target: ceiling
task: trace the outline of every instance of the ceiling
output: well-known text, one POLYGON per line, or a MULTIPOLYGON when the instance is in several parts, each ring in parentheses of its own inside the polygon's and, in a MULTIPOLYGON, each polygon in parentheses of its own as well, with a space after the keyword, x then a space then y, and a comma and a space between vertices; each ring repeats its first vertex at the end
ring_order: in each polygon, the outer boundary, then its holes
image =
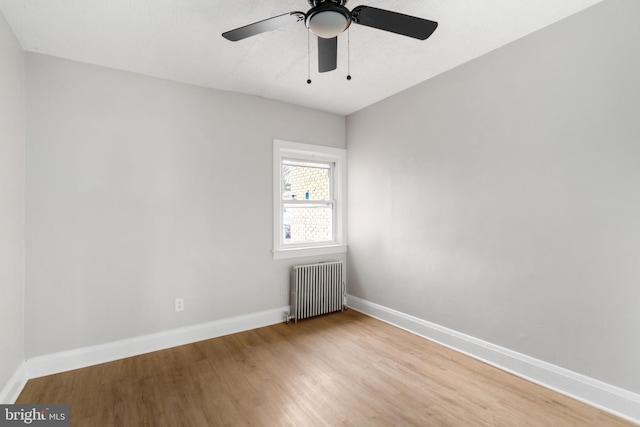
POLYGON ((350 10, 362 4, 438 21, 439 27, 429 39, 422 41, 354 24, 349 31, 349 55, 347 48, 347 32, 339 37, 338 69, 328 73, 318 74, 315 38, 310 39, 311 84, 306 83, 309 63, 306 27, 302 22, 236 42, 230 42, 221 37, 222 32, 267 18, 292 11, 306 12, 309 8, 307 0, 1 0, 0 8, 25 50, 206 87, 255 95, 343 115, 349 114, 457 66, 597 3, 602 0, 427 0, 351 0, 346 5, 350 10), (351 81, 346 80, 349 58, 351 81))

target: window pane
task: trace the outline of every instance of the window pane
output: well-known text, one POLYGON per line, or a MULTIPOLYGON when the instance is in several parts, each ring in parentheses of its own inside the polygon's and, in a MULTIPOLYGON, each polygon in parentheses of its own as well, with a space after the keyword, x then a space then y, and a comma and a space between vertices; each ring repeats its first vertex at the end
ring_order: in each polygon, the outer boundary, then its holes
POLYGON ((332 207, 320 206, 322 207, 295 207, 285 206, 283 214, 283 242, 286 244, 292 244, 310 242, 325 242, 333 240, 333 220, 332 207))
POLYGON ((330 176, 331 166, 328 164, 295 164, 291 162, 283 162, 282 178, 283 176, 282 195, 283 200, 330 200, 331 196, 330 191, 330 176))

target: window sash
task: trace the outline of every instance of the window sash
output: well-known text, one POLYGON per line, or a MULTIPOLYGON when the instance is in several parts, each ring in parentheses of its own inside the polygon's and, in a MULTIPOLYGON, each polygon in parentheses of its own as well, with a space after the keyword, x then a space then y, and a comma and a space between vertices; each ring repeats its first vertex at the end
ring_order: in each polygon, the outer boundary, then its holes
POLYGON ((280 173, 281 178, 280 180, 282 200, 287 201, 292 201, 292 200, 309 202, 310 201, 333 201, 335 192, 335 163, 331 162, 314 162, 303 160, 299 160, 288 158, 281 158, 280 173), (289 166, 311 168, 325 169, 328 170, 328 177, 329 181, 328 186, 328 195, 327 199, 308 199, 304 198, 304 194, 300 194, 301 198, 293 199, 285 199, 284 197, 285 191, 283 175, 284 166, 289 166))
POLYGON ((280 243, 282 247, 292 248, 300 246, 305 247, 332 244, 337 244, 337 234, 336 221, 337 217, 336 212, 336 200, 330 200, 325 201, 319 200, 293 200, 283 200, 280 206, 280 211, 282 219, 280 222, 280 243), (330 209, 331 213, 330 238, 326 240, 310 241, 286 241, 284 230, 285 226, 284 216, 286 208, 307 208, 312 209, 316 208, 321 209, 330 209))
MULTIPOLYGON (((337 242, 336 238, 335 213, 335 203, 331 202, 307 203, 289 203, 285 202, 282 205, 283 220, 281 224, 281 231, 282 247, 293 248, 300 246, 304 247, 320 245, 333 244, 337 242), (329 235, 327 239, 309 240, 294 240, 288 241, 285 236, 286 234, 286 226, 290 225, 289 232, 296 230, 305 236, 314 234, 313 228, 307 228, 308 224, 297 222, 288 224, 284 219, 286 208, 299 209, 318 209, 329 210, 329 228, 323 230, 322 224, 317 224, 318 228, 314 233, 321 233, 328 232, 329 235)), ((295 215, 294 212, 289 212, 290 215, 295 215)))

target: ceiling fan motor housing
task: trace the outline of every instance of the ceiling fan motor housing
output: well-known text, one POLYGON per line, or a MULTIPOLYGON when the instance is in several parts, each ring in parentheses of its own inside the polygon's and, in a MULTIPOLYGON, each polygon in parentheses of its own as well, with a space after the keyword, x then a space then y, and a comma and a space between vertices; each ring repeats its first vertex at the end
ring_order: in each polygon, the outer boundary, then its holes
POLYGON ((329 39, 336 37, 347 29, 351 23, 351 14, 348 9, 344 6, 347 0, 308 0, 313 7, 306 15, 305 24, 310 31, 319 37, 329 39))
POLYGON ((312 7, 318 6, 319 4, 326 3, 332 3, 344 6, 348 1, 349 0, 308 0, 309 5, 312 7))

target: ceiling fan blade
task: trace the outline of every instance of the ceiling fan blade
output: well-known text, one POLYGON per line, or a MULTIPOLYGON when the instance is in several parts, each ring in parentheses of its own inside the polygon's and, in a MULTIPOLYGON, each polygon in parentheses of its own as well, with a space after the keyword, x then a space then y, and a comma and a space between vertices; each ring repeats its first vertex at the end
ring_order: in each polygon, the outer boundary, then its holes
POLYGON ((337 69, 337 37, 329 39, 318 37, 318 56, 319 72, 321 73, 331 71, 337 69))
POLYGON ((425 40, 434 32, 438 25, 436 22, 416 17, 363 5, 353 9, 352 13, 352 22, 362 25, 403 35, 421 40, 425 40))
POLYGON ((305 14, 301 12, 291 12, 286 14, 280 15, 257 22, 232 30, 226 32, 222 34, 223 37, 231 41, 236 41, 244 39, 254 35, 277 29, 289 24, 301 21, 305 18, 305 14))

